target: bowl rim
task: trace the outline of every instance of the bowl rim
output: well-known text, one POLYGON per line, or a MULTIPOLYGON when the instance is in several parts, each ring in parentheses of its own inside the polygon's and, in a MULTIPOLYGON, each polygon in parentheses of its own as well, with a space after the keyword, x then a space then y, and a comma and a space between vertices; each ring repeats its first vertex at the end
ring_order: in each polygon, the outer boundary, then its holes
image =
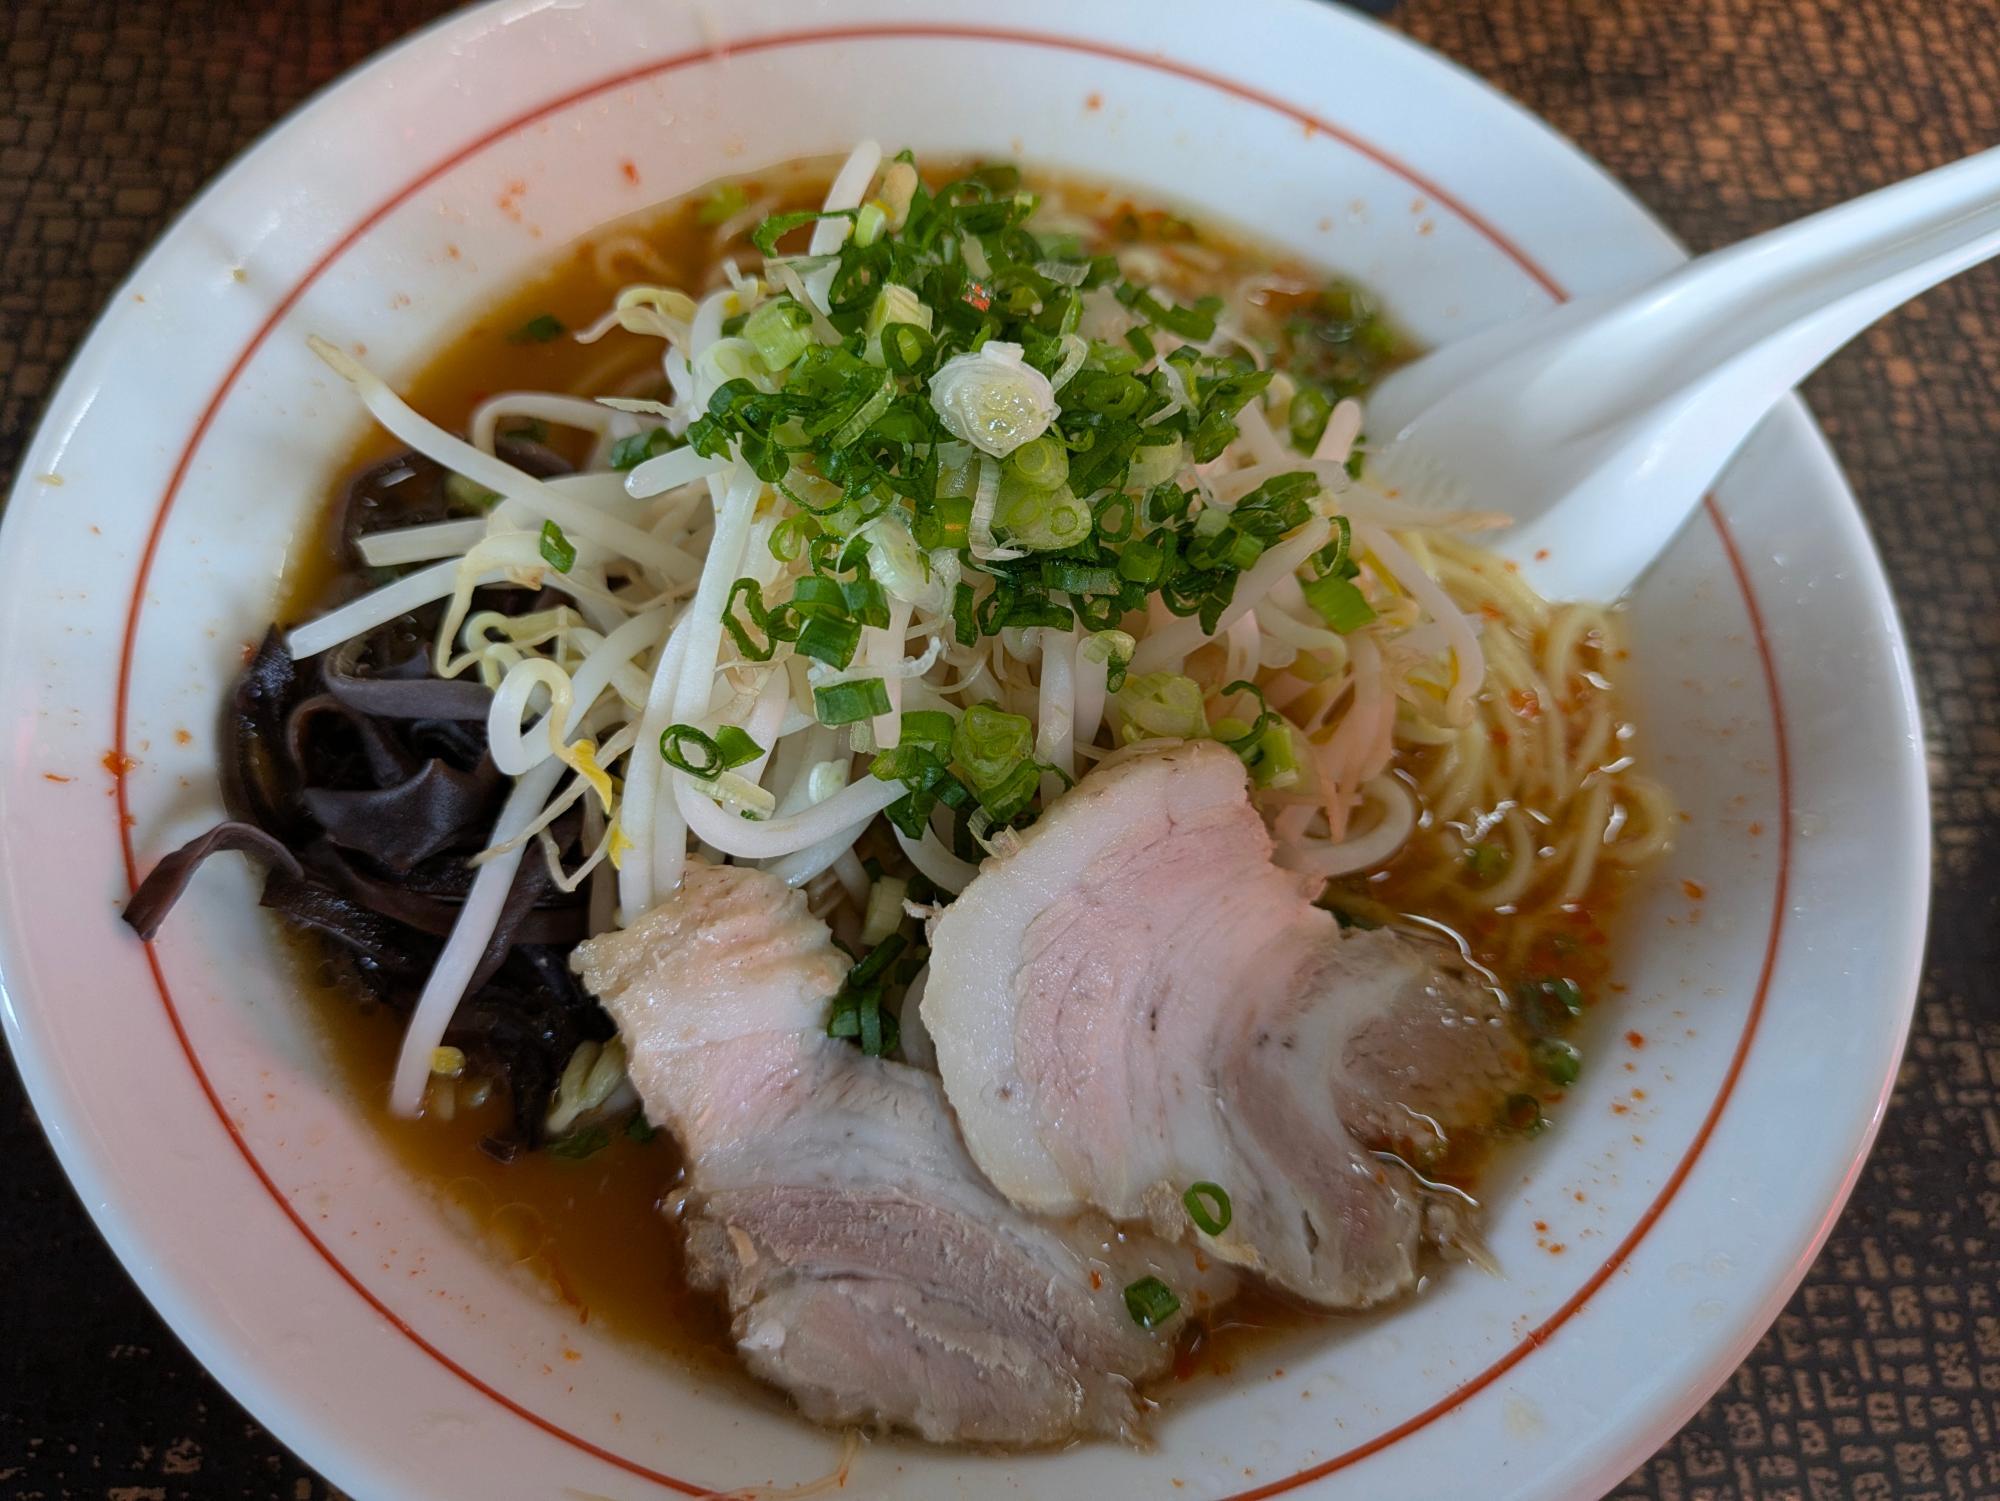
MULTIPOLYGON (((1791 748, 1778 670, 1759 599, 1726 520, 1712 498, 1705 505, 1750 616, 1776 738, 1780 829, 1775 897, 1756 990, 1724 1079, 1697 1132, 1646 1211, 1577 1291, 1502 1356, 1419 1413, 1305 1470, 1234 1493, 1228 1501, 1248 1501, 1296 1489, 1350 1466, 1426 1427, 1505 1375, 1556 1332, 1618 1271, 1676 1196, 1732 1097, 1760 1024, 1782 944, 1795 833, 1791 793, 1791 748)), ((713 48, 700 47, 626 68, 527 108, 426 166, 341 235, 275 303, 214 390, 186 441, 151 520, 126 608, 117 679, 113 753, 126 766, 132 663, 149 576, 168 517, 209 428, 250 360, 314 282, 387 215, 445 173, 494 142, 593 96, 711 59, 713 48)), ((1509 238, 1456 195, 1361 134, 1311 109, 1190 63, 1085 36, 985 25, 891 21, 785 29, 729 42, 737 54, 794 46, 891 38, 970 39, 1077 51, 1178 76, 1285 114, 1393 171, 1488 240, 1555 298, 1567 296, 1560 284, 1509 238)), ((38 1044, 10 983, 15 935, 0 930, 0 1011, 25 1084, 64 1166, 106 1238, 151 1300, 225 1385, 259 1409, 285 1410, 281 1397, 250 1388, 226 1332, 207 1324, 199 1301, 146 1251, 143 1232, 112 1199, 86 1190, 98 1176, 85 1134, 71 1129, 69 1102, 38 1065, 38 1044)), ((425 26, 323 89, 256 140, 190 203, 128 277, 75 355, 37 425, 0 536, 2 554, 26 525, 21 493, 32 481, 28 458, 63 411, 74 408, 83 372, 116 337, 119 307, 181 227, 254 166, 254 159, 280 137, 304 129, 375 73, 508 2, 498 0, 425 26)), ((493 1388, 428 1341, 389 1309, 322 1243, 254 1154, 220 1100, 180 1021, 157 950, 146 944, 146 962, 179 1043, 208 1103, 266 1192, 325 1260, 371 1308, 453 1374, 516 1416, 588 1454, 636 1476, 687 1494, 707 1494, 707 1488, 627 1459, 561 1427, 493 1388)), ((1828 1211, 1769 1299, 1771 1317, 1806 1273, 1865 1161, 1897 1071, 1901 1045, 1884 1061, 1883 1082, 1860 1146, 1828 1211)), ((1920 732, 1907 649, 1873 546, 1843 481, 1847 502, 1838 515, 1876 567, 1863 585, 1880 598, 1904 720, 1920 732)), ((1639 208, 1626 189, 1540 120, 1450 62, 1425 54, 1546 135, 1570 160, 1639 208)), ((1727 1364, 1718 1355, 1703 1386, 1685 1394, 1678 1414, 1654 1436, 1635 1434, 1629 1448, 1649 1447, 1686 1420, 1760 1335, 1768 1316, 1741 1332, 1727 1364)), ((1903 761, 1902 794, 1915 793, 1911 846, 1929 847, 1921 739, 1903 761)), ((1904 910, 1910 939, 1903 1013, 1914 1006, 1929 885, 1904 910)), ((136 885, 139 870, 123 770, 114 774, 114 804, 127 880, 136 885)), ((1779 417, 1804 427, 1828 462, 1823 440, 1794 396, 1779 417)), ((308 1413, 292 1407, 278 1424, 288 1442, 312 1427, 308 1413)), ((1331 17, 1309 0, 1275 1, 1342 24, 1375 25, 1354 16, 1331 17)), ((355 1457, 343 1453, 336 1463, 346 1471, 355 1457)))

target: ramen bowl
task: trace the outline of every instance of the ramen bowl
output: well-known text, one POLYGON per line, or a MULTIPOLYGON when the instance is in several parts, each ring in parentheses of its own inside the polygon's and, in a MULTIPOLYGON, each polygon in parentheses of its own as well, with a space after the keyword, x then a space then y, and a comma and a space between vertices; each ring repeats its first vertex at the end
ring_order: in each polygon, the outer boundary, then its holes
MULTIPOLYGON (((8 734, 0 768, 0 965, 8 1038, 51 1139, 105 1236, 190 1349, 285 1442, 358 1496, 643 1496, 801 1483, 833 1470, 841 1443, 744 1383, 629 1339, 527 1276, 388 1149, 301 997, 298 969, 234 861, 207 870, 158 942, 142 946, 117 918, 138 874, 217 815, 218 706, 297 568, 293 547, 362 432, 363 418, 305 343, 316 332, 355 348, 393 381, 579 235, 717 178, 874 139, 933 158, 998 157, 1131 185, 1137 195, 1231 223, 1374 288, 1417 340, 1435 345, 1571 296, 1633 284, 1682 258, 1673 241, 1597 167, 1484 86, 1366 21, 1301 2, 1094 4, 890 4, 502 2, 454 16, 360 70, 297 113, 215 183, 143 262, 79 355, 24 462, 0 537, 8 734)), ((1011 1457, 877 1440, 851 1458, 849 1490, 872 1496, 1458 1497, 1472 1467, 1495 1497, 1595 1496, 1642 1461, 1730 1372, 1803 1274, 1863 1160, 1891 1085, 1913 998, 1927 893, 1927 809, 1909 669, 1885 583, 1851 497, 1802 405, 1779 407, 1630 602, 1631 712, 1683 815, 1673 853, 1643 876, 1615 933, 1618 984, 1557 1128, 1506 1159, 1487 1187, 1494 1275, 1456 1268, 1403 1307, 1271 1341, 1168 1392, 1145 1451, 1103 1444, 1011 1457)))

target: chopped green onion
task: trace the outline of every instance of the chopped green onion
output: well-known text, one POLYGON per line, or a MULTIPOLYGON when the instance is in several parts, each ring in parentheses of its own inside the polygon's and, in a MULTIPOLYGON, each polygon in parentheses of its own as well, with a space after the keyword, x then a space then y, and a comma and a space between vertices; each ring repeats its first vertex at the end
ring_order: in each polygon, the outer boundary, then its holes
POLYGON ((1041 577, 1044 588, 1082 595, 1115 593, 1118 588, 1118 574, 1111 568, 1087 564, 1071 559, 1047 559, 1041 565, 1041 577))
POLYGON ((827 1030, 830 1037, 854 1039, 865 1056, 880 1057, 895 1049, 899 1041, 899 1031, 895 1016, 882 1008, 882 992, 879 986, 853 988, 852 971, 849 984, 836 995, 829 1017, 827 1030))
POLYGON ((1007 465, 1025 485, 1041 490, 1051 490, 1065 482, 1069 472, 1069 453, 1059 439, 1045 435, 1028 442, 1013 451, 1006 460, 1007 465))
POLYGON ((797 561, 810 538, 818 534, 819 524, 815 518, 807 514, 795 514, 782 518, 773 529, 767 548, 773 557, 782 562, 797 561))
POLYGON ((927 507, 920 508, 915 519, 913 534, 919 545, 927 549, 947 548, 955 550, 967 546, 973 502, 971 496, 940 495, 927 507))
POLYGON ((879 384, 860 401, 827 439, 829 446, 835 449, 845 448, 863 435, 888 409, 895 398, 897 390, 894 380, 886 374, 879 384))
POLYGON ((890 713, 891 706, 885 684, 881 678, 867 678, 814 688, 816 713, 820 724, 832 727, 856 722, 890 713))
POLYGON ((813 344, 810 314, 790 297, 780 297, 759 305, 746 319, 741 335, 754 346, 765 367, 773 371, 787 370, 813 344))
POLYGON ((1183 1201, 1190 1218, 1201 1231, 1210 1236, 1220 1236, 1232 1222, 1232 1205, 1228 1194, 1217 1183, 1201 1181, 1193 1184, 1184 1192, 1183 1201))
POLYGON ((1252 566, 1265 549, 1265 544, 1257 537, 1247 532, 1235 531, 1228 536, 1228 545, 1222 556, 1223 565, 1240 572, 1252 566))
POLYGON ((844 608, 847 614, 864 625, 879 628, 887 627, 890 618, 886 591, 880 583, 866 577, 844 582, 840 585, 844 608))
POLYGON ((549 1143, 547 1150, 550 1156, 568 1160, 579 1160, 589 1157, 609 1145, 610 1135, 603 1125, 594 1124, 549 1143))
MULTIPOLYGON (((808 620, 801 626, 796 643, 798 652, 836 668, 843 669, 851 664, 859 644, 862 627, 859 621, 823 615, 808 620)), ((822 720, 827 723, 844 722, 822 720)))
POLYGON ((1260 790, 1293 786, 1299 780, 1300 760, 1297 734, 1288 722, 1280 720, 1264 731, 1253 750, 1245 759, 1260 790))
POLYGON ((1336 514, 1331 518, 1333 533, 1331 540, 1314 555, 1312 561, 1320 574, 1352 579, 1358 575, 1359 566, 1352 556, 1352 527, 1350 519, 1344 514, 1336 514))
POLYGON ((749 205, 747 191, 741 183, 731 182, 719 186, 697 212, 697 221, 704 225, 717 225, 732 217, 749 205))
POLYGON ((884 363, 894 374, 905 375, 913 373, 926 363, 934 348, 931 336, 923 329, 910 322, 891 323, 882 330, 879 338, 884 363))
POLYGON ((1475 878, 1484 883, 1491 883, 1498 880, 1506 871, 1511 861, 1508 847, 1488 842, 1480 842, 1468 847, 1465 852, 1466 864, 1475 878))
POLYGON ((445 478, 444 489, 446 498, 449 504, 458 508, 483 513, 491 510, 501 498, 498 493, 482 486, 460 474, 452 473, 445 478))
POLYGON ((539 545, 540 554, 545 561, 559 573, 567 574, 575 564, 577 551, 554 520, 545 520, 541 529, 539 545))
POLYGON ((753 738, 737 726, 723 725, 711 736, 689 724, 673 724, 663 731, 660 740, 660 751, 664 760, 676 769, 705 780, 711 780, 722 772, 754 760, 764 752, 753 738), (697 761, 688 754, 689 747, 701 754, 697 761))
POLYGON ((1325 429, 1331 413, 1332 403, 1323 391, 1316 386, 1303 384, 1295 391, 1290 404, 1288 418, 1289 435, 1295 448, 1309 454, 1313 452, 1325 429))
POLYGON ((848 612, 844 593, 840 581, 823 574, 811 574, 800 577, 796 582, 790 604, 791 611, 806 619, 830 618, 839 619, 845 617, 848 612))
POLYGON ((649 459, 679 446, 679 442, 665 426, 656 426, 616 440, 610 452, 609 463, 614 470, 629 470, 649 459))
POLYGON ((1122 1295, 1130 1317, 1143 1329, 1152 1331, 1172 1318, 1180 1310, 1179 1300, 1169 1287, 1157 1277, 1149 1275, 1126 1286, 1122 1295))
POLYGON ((1066 484, 1051 490, 1035 489, 1010 476, 1003 476, 995 517, 995 532, 1005 532, 1010 543, 1030 550, 1043 551, 1074 546, 1088 538, 1092 522, 1090 510, 1066 484))
POLYGON ((1540 1102, 1534 1095, 1523 1092, 1509 1095, 1503 1104, 1500 1115, 1500 1123, 1507 1128, 1529 1135, 1540 1135, 1547 1127, 1548 1123, 1541 1110, 1540 1102))
POLYGON ((1573 981, 1566 978, 1541 981, 1539 988, 1559 1003, 1570 1017, 1581 1016, 1585 1003, 1581 988, 1573 981))
POLYGON ((901 743, 922 745, 933 749, 942 754, 948 754, 956 726, 954 715, 942 710, 903 711, 900 723, 901 743))
POLYGON ((805 210, 777 214, 765 218, 753 232, 752 242, 761 253, 768 257, 775 254, 778 240, 794 229, 826 219, 853 219, 854 210, 822 211, 805 210))
POLYGON ((962 714, 955 725, 951 743, 953 761, 976 793, 998 785, 1033 753, 1035 731, 1032 722, 1024 716, 1010 713, 986 704, 974 704, 962 714))
POLYGON ((980 805, 996 825, 1009 824, 1031 804, 1039 791, 1042 767, 1031 760, 1023 760, 1006 776, 978 791, 976 795, 980 805))
POLYGON ((865 911, 861 942, 871 945, 879 945, 899 928, 904 918, 903 904, 908 888, 907 880, 897 877, 881 876, 871 886, 865 911))
POLYGON ((1132 488, 1149 490, 1172 479, 1181 470, 1185 457, 1184 444, 1177 435, 1168 442, 1142 442, 1133 455, 1126 482, 1132 488))
POLYGON ((934 330, 934 316, 932 310, 912 287, 890 282, 882 287, 870 309, 863 331, 865 336, 881 336, 890 328, 898 325, 914 327, 927 336, 934 330))
POLYGON ((960 646, 972 646, 978 642, 980 634, 976 619, 976 605, 974 591, 968 583, 960 582, 955 586, 953 604, 954 638, 960 646))
POLYGON ((1557 1085, 1565 1086, 1574 1084, 1580 1076, 1582 1064, 1581 1055, 1577 1048, 1565 1040, 1551 1037, 1541 1039, 1534 1044, 1533 1054, 1536 1063, 1544 1075, 1557 1085))
POLYGON ((1259 711, 1256 721, 1246 730, 1233 737, 1222 735, 1218 726, 1218 737, 1240 756, 1250 752, 1268 727, 1280 721, 1280 716, 1270 708, 1261 689, 1249 680, 1235 680, 1224 687, 1222 696, 1229 697, 1239 694, 1247 694, 1255 698, 1259 711))
POLYGON ((1164 571, 1167 559, 1164 551, 1157 543, 1141 538, 1128 543, 1118 556, 1117 571, 1121 578, 1143 585, 1151 585, 1158 582, 1164 571))
POLYGON ((1348 579, 1330 575, 1302 584, 1302 592, 1307 602, 1334 631, 1345 634, 1365 626, 1377 618, 1377 613, 1354 583, 1348 579))
POLYGON ((776 642, 795 640, 799 630, 788 604, 771 611, 763 605, 761 588, 754 578, 744 577, 736 580, 725 600, 722 623, 743 656, 751 660, 766 661, 772 659, 776 642), (735 614, 739 598, 753 625, 766 634, 767 640, 760 644, 751 636, 748 628, 735 614))
POLYGON ((856 215, 853 243, 857 246, 863 248, 871 246, 879 239, 887 223, 887 213, 879 202, 871 200, 861 206, 856 215))
POLYGON ((1147 388, 1143 382, 1131 375, 1102 373, 1084 373, 1075 378, 1065 392, 1066 399, 1085 410, 1112 417, 1128 417, 1136 413, 1148 394, 1147 388))
POLYGON ((1208 730, 1202 690, 1192 679, 1181 675, 1158 672, 1128 678, 1114 698, 1114 706, 1123 721, 1123 736, 1128 743, 1145 738, 1170 738, 1193 739, 1207 737, 1208 730))
POLYGON ((566 330, 565 325, 551 314, 543 313, 527 321, 508 336, 508 342, 517 344, 550 342, 561 336, 566 330))
POLYGON ((625 1127, 625 1135, 635 1143, 644 1144, 654 1139, 658 1132, 646 1119, 642 1111, 637 1111, 629 1118, 625 1127))

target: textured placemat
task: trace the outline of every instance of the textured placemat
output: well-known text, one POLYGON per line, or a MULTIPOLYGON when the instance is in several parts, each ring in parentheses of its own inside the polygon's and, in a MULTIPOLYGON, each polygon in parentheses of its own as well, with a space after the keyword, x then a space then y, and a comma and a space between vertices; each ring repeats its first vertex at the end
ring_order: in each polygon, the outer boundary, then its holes
MULTIPOLYGON (((1891 569, 1915 650, 1932 753, 1939 885, 1923 996, 1904 1076, 1873 1160, 1821 1259, 1771 1335, 1689 1426, 1614 1494, 1622 1501, 1831 1501, 1835 1498, 2000 1499, 2000 680, 2000 271, 1989 268, 1940 289, 1871 332, 1811 381, 1807 392, 1850 474, 1891 569)), ((1697 250, 2000 140, 2000 0, 1406 0, 1396 22, 1521 99, 1607 164, 1697 250)), ((0 0, 0 482, 6 479, 63 362, 138 253, 203 181, 304 94, 444 8, 430 0, 0 0)), ((235 1497, 308 1501, 332 1493, 215 1387, 138 1296, 96 1236, 56 1167, 10 1073, 0 1077, 0 1497, 135 1501, 235 1497)))

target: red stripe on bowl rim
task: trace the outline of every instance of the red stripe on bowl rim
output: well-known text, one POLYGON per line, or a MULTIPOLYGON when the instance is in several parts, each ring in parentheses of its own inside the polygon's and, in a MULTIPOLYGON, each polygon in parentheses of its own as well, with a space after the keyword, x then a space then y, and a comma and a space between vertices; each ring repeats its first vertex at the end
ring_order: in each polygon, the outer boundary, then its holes
MULTIPOLYGON (((330 246, 276 305, 234 360, 191 431, 162 495, 140 554, 121 646, 114 713, 115 766, 127 769, 128 710, 134 653, 148 579, 168 519, 199 447, 247 364, 308 289, 367 232, 420 191, 491 144, 565 109, 628 85, 721 58, 801 46, 886 40, 944 39, 1037 47, 1083 54, 1181 78, 1279 113, 1397 175, 1477 232, 1555 300, 1567 300, 1566 290, 1512 240, 1447 189, 1360 135, 1273 94, 1193 65, 1095 40, 985 26, 878 24, 779 32, 683 53, 625 70, 545 102, 482 134, 404 184, 330 246)), ((1279 1480, 1231 1494, 1222 1501, 1262 1501, 1351 1467, 1431 1425, 1507 1374, 1549 1340, 1620 1269, 1670 1205, 1699 1159, 1736 1088, 1765 1008, 1783 933, 1793 840, 1789 743, 1775 660, 1755 591, 1727 523, 1711 495, 1703 507, 1721 542, 1750 620, 1770 703, 1774 733, 1779 835, 1771 917, 1760 972, 1745 1023, 1715 1098, 1674 1171, 1629 1232, 1575 1292, 1504 1355, 1418 1413, 1331 1458, 1279 1480)), ((263 1166, 223 1105, 186 1032, 154 944, 147 943, 147 961, 170 1025, 201 1090, 250 1171, 311 1247, 378 1315, 453 1375, 520 1419, 597 1460, 681 1494, 701 1497, 714 1489, 669 1475, 573 1433, 494 1388, 433 1344, 389 1308, 321 1240, 263 1166)), ((125 770, 115 777, 115 811, 128 881, 136 889, 140 869, 132 838, 125 770)))

